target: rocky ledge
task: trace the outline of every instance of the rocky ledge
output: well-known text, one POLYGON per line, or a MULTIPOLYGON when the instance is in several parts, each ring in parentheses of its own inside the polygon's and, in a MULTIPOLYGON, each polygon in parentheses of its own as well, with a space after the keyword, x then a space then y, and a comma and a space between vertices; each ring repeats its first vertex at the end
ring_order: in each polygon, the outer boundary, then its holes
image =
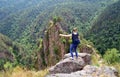
POLYGON ((50 71, 49 75, 45 76, 48 77, 118 77, 118 72, 114 67, 104 66, 99 67, 97 66, 90 65, 91 63, 91 54, 84 53, 80 53, 78 54, 79 56, 76 60, 76 57, 73 61, 71 57, 70 58, 70 53, 68 54, 66 54, 62 60, 54 66, 49 69, 49 73, 50 71))

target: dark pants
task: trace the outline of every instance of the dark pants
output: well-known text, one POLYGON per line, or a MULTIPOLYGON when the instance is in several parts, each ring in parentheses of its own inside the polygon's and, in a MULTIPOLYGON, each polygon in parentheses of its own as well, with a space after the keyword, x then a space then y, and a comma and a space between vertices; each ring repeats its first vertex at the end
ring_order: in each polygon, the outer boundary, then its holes
POLYGON ((71 44, 70 47, 70 51, 72 59, 74 55, 73 54, 73 50, 75 52, 76 56, 76 58, 78 58, 78 54, 76 50, 78 45, 79 44, 71 44))

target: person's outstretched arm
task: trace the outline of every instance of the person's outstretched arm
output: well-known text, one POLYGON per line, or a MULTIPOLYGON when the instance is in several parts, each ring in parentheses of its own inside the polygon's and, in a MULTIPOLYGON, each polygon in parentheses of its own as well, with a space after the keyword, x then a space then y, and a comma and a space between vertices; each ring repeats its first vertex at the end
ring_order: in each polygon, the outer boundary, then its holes
POLYGON ((66 35, 64 34, 59 34, 59 36, 67 37, 71 37, 73 35, 71 34, 66 35))

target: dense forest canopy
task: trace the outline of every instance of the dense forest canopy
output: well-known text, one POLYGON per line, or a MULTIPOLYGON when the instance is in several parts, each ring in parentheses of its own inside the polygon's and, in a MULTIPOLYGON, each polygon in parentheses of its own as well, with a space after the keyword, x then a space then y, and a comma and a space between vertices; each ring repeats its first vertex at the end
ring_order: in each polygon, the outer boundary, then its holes
POLYGON ((92 40, 90 41, 94 42, 95 45, 102 55, 103 54, 104 54, 107 49, 114 48, 118 49, 120 52, 120 1, 117 1, 119 2, 113 4, 108 7, 99 15, 98 19, 94 22, 92 27, 90 31, 89 31, 87 35, 89 40, 92 40))
POLYGON ((57 16, 61 17, 62 19, 62 25, 67 32, 70 32, 72 28, 76 26, 79 28, 79 32, 83 33, 87 33, 85 32, 90 29, 91 26, 90 25, 97 15, 99 15, 99 12, 103 9, 108 5, 111 4, 117 0, 17 0, 19 1, 13 0, 0 0, 0 33, 2 33, 6 35, 12 39, 18 42, 28 49, 32 50, 35 46, 36 40, 40 38, 43 34, 43 30, 47 27, 48 23, 48 22, 52 17, 57 16))

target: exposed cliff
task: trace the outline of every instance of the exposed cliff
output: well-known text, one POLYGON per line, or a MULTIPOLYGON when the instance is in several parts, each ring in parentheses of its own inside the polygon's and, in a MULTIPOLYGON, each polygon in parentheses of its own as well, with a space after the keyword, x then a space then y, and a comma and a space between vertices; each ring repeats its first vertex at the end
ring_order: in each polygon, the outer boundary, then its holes
POLYGON ((67 53, 69 44, 68 39, 70 38, 63 38, 59 36, 59 34, 64 32, 61 26, 61 23, 59 22, 52 22, 54 23, 50 22, 50 26, 49 24, 48 29, 45 30, 43 40, 41 42, 41 47, 38 53, 39 53, 38 56, 39 56, 39 60, 38 61, 40 65, 40 69, 41 67, 43 68, 45 66, 50 66, 55 64, 61 59, 62 59, 64 54, 67 53))

